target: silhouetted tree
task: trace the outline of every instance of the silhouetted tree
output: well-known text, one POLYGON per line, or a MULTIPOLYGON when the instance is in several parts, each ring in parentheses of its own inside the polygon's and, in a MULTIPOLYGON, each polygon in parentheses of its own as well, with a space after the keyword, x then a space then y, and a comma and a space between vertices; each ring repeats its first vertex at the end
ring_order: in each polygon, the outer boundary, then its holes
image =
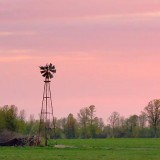
POLYGON ((94 113, 96 112, 95 107, 96 106, 92 105, 88 107, 89 113, 88 112, 89 116, 88 119, 89 117, 89 125, 90 135, 89 136, 93 138, 94 136, 95 138, 97 125, 96 123, 96 119, 94 118, 96 118, 94 113))
POLYGON ((160 101, 159 99, 155 99, 155 100, 150 101, 146 107, 144 109, 146 114, 148 118, 149 124, 150 122, 151 127, 153 127, 154 131, 154 136, 157 137, 157 128, 160 122, 160 101))
POLYGON ((61 118, 57 120, 56 127, 56 132, 57 138, 66 138, 66 128, 67 118, 61 118))
POLYGON ((22 134, 26 133, 26 128, 25 115, 25 110, 21 110, 18 117, 17 118, 17 132, 22 133, 22 134))
POLYGON ((7 105, 2 108, 2 112, 4 112, 5 121, 6 125, 6 129, 10 130, 11 131, 16 131, 17 127, 16 129, 17 125, 16 127, 17 113, 18 110, 16 106, 13 105, 9 106, 7 105))
POLYGON ((114 112, 112 113, 111 113, 110 117, 108 119, 109 124, 112 129, 112 136, 114 139, 115 135, 115 126, 116 128, 119 124, 119 118, 120 116, 118 112, 114 112))
POLYGON ((89 135, 88 125, 89 123, 89 109, 86 107, 79 110, 81 111, 78 113, 78 118, 79 126, 81 130, 81 134, 82 138, 87 138, 89 135))
POLYGON ((142 111, 138 118, 139 126, 141 129, 145 128, 146 126, 147 121, 147 117, 145 113, 143 112, 142 111))
POLYGON ((135 137, 133 138, 138 137, 139 131, 138 116, 136 115, 132 115, 128 117, 130 118, 127 119, 128 130, 128 133, 129 137, 135 137))
POLYGON ((76 136, 76 127, 77 123, 75 118, 74 118, 73 114, 70 113, 67 118, 66 127, 66 134, 67 138, 75 138, 76 136))

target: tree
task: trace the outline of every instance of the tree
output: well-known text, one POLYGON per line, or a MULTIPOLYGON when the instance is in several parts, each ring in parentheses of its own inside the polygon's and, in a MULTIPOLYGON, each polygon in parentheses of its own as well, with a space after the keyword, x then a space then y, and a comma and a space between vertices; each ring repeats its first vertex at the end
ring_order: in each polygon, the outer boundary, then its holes
POLYGON ((88 107, 87 107, 80 109, 80 112, 78 113, 78 117, 79 125, 81 130, 81 134, 82 138, 87 138, 89 135, 88 127, 89 121, 89 111, 88 107))
POLYGON ((62 119, 58 119, 56 125, 56 134, 57 138, 66 138, 66 128, 67 118, 60 118, 62 119))
POLYGON ((74 118, 73 114, 70 113, 67 118, 66 127, 66 134, 67 138, 75 138, 76 136, 76 123, 77 123, 75 118, 74 118))
POLYGON ((21 133, 25 133, 26 126, 25 119, 25 111, 23 110, 21 110, 18 117, 17 118, 17 132, 21 133))
POLYGON ((142 111, 138 118, 139 126, 141 129, 145 128, 146 126, 147 121, 147 117, 145 113, 143 112, 142 111))
POLYGON ((6 127, 5 116, 3 108, 0 108, 0 132, 2 132, 6 127))
POLYGON ((108 119, 110 126, 112 129, 112 136, 114 139, 115 135, 115 127, 117 127, 119 123, 119 118, 120 116, 118 112, 114 112, 112 113, 111 113, 110 117, 108 119))
POLYGON ((12 105, 10 106, 7 105, 2 108, 2 109, 4 113, 5 118, 6 128, 7 129, 11 131, 16 131, 17 127, 16 129, 17 125, 16 127, 17 116, 17 112, 18 110, 16 106, 12 105))
POLYGON ((128 136, 131 137, 138 137, 138 131, 139 127, 138 120, 138 116, 136 115, 132 115, 127 119, 126 123, 127 123, 128 132, 128 136))
POLYGON ((32 135, 38 133, 39 127, 39 120, 37 120, 35 119, 33 114, 32 113, 29 117, 29 121, 27 121, 26 126, 27 124, 26 130, 27 134, 32 135))
POLYGON ((144 109, 146 114, 148 118, 149 123, 154 130, 154 135, 156 139, 157 135, 157 128, 160 122, 160 101, 159 99, 155 99, 155 100, 150 101, 146 107, 144 109))
POLYGON ((97 111, 95 111, 95 107, 96 106, 92 105, 88 107, 89 111, 89 117, 90 125, 93 125, 93 122, 95 117, 94 113, 97 111))
POLYGON ((105 126, 102 118, 95 117, 94 120, 94 127, 93 125, 94 129, 94 133, 93 131, 94 135, 93 133, 93 138, 104 138, 105 136, 104 130, 105 126))
POLYGON ((94 113, 96 112, 95 107, 96 106, 92 105, 88 107, 89 113, 88 112, 89 116, 88 119, 89 117, 89 123, 90 137, 93 137, 91 138, 95 137, 96 133, 96 124, 95 123, 96 119, 94 118, 96 118, 94 113))
POLYGON ((138 118, 139 128, 139 137, 148 137, 149 136, 149 132, 147 131, 151 131, 150 130, 147 125, 147 117, 145 113, 143 112, 142 111, 138 118))

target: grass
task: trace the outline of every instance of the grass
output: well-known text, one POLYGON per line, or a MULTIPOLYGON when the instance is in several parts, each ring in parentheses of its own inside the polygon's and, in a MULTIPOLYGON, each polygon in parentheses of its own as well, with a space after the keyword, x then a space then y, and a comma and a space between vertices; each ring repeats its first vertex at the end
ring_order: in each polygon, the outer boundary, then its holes
POLYGON ((14 160, 12 159, 21 160, 75 160, 159 160, 160 158, 160 139, 85 139, 81 139, 69 140, 63 139, 65 140, 57 140, 59 146, 60 145, 69 146, 65 148, 55 148, 53 147, 54 141, 50 141, 50 147, 0 147, 0 160, 14 160))

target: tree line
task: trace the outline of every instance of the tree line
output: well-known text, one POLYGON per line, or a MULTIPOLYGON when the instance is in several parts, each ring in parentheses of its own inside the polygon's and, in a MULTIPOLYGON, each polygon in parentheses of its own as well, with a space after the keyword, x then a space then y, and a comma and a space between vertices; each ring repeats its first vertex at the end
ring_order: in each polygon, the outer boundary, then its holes
MULTIPOLYGON (((71 113, 66 117, 58 119, 59 118, 54 118, 55 126, 55 136, 53 132, 51 132, 50 135, 52 137, 56 136, 56 138, 114 138, 135 138, 160 137, 160 99, 156 99, 149 102, 148 104, 139 115, 134 114, 126 118, 122 116, 117 112, 112 112, 110 116, 106 118, 107 120, 107 124, 104 123, 103 119, 96 116, 96 106, 92 105, 80 109, 76 117, 71 113)), ((13 105, 10 106, 6 105, 0 108, 0 137, 6 138, 10 137, 14 135, 34 135, 38 133, 39 120, 34 119, 33 115, 30 116, 29 120, 25 120, 25 110, 21 110, 19 113, 17 107, 13 105)))

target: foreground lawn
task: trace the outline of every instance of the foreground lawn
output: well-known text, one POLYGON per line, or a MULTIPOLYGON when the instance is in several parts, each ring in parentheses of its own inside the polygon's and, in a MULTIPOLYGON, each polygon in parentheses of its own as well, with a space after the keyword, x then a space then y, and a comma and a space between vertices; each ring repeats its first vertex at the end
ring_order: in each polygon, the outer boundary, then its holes
POLYGON ((0 160, 53 160, 89 160, 160 160, 160 139, 91 139, 85 140, 77 139, 75 140, 57 140, 58 146, 63 146, 57 148, 53 147, 54 141, 50 141, 50 147, 0 147, 0 160))

